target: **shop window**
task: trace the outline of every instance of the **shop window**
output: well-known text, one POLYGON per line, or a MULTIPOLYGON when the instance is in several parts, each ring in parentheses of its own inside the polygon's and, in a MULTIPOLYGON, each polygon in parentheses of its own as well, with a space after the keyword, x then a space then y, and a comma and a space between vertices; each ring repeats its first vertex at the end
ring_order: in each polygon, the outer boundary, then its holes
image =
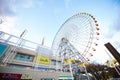
POLYGON ((14 59, 19 60, 25 61, 32 62, 34 58, 34 56, 26 54, 20 53, 18 52, 14 58, 14 59))
POLYGON ((56 61, 55 60, 51 60, 51 65, 56 65, 56 61))

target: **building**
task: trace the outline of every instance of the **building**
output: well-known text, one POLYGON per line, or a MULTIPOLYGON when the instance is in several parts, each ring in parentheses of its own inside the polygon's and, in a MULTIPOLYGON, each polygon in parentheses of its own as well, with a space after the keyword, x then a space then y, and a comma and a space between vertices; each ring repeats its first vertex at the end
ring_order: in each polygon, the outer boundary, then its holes
POLYGON ((7 79, 9 78, 11 80, 15 79, 30 80, 42 80, 44 78, 50 78, 56 80, 61 76, 70 76, 70 72, 65 72, 62 70, 61 59, 59 57, 51 55, 53 54, 53 53, 51 49, 45 46, 32 42, 28 40, 22 39, 24 38, 14 36, 4 32, 0 31, 0 78, 3 79, 7 79))

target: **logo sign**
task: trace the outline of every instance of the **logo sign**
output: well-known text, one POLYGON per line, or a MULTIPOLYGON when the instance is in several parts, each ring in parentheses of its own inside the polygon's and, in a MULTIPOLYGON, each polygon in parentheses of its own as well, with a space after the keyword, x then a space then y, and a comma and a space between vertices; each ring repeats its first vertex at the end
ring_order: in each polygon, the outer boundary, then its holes
POLYGON ((7 50, 8 46, 6 45, 4 45, 0 43, 0 55, 1 57, 6 50, 7 50))
POLYGON ((52 78, 43 78, 40 80, 55 80, 52 78))
POLYGON ((22 74, 18 74, 6 73, 0 73, 0 79, 21 79, 22 74))
POLYGON ((41 64, 49 65, 50 63, 50 58, 49 57, 40 55, 40 56, 37 57, 36 63, 41 64))
POLYGON ((21 80, 22 79, 32 79, 32 76, 29 74, 22 74, 21 80))
POLYGON ((73 76, 59 76, 59 80, 74 80, 73 76))

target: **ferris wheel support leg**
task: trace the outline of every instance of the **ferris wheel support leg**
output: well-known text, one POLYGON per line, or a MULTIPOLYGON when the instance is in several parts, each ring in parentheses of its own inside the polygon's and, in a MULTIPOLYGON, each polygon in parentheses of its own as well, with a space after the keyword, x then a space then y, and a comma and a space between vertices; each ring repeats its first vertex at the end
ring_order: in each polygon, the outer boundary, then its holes
MULTIPOLYGON (((71 66, 71 62, 69 60, 69 65, 71 76, 73 76, 72 67, 71 66)), ((73 78, 72 80, 74 80, 73 78)))
POLYGON ((88 80, 90 80, 89 75, 87 71, 86 66, 83 64, 85 71, 85 72, 87 76, 88 80))

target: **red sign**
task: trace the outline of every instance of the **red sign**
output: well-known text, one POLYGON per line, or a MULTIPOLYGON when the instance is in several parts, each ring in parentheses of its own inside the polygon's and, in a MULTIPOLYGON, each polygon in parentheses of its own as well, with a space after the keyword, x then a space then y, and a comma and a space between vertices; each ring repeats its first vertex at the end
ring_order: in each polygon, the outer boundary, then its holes
POLYGON ((8 78, 13 79, 21 79, 22 74, 18 74, 6 73, 0 73, 0 78, 4 79, 8 78))

